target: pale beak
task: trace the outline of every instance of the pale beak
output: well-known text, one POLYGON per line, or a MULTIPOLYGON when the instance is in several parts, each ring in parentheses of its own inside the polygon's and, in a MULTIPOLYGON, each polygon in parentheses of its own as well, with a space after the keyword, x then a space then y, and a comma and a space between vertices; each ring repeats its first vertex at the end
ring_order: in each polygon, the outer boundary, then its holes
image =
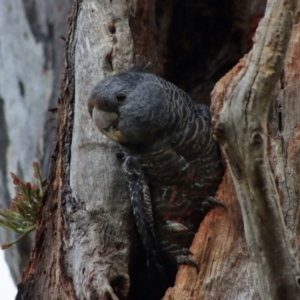
POLYGON ((106 111, 100 110, 96 107, 94 107, 92 113, 92 118, 97 128, 104 134, 113 140, 119 143, 125 143, 129 142, 129 139, 120 131, 116 129, 116 127, 118 123, 118 117, 117 113, 113 112, 106 111))

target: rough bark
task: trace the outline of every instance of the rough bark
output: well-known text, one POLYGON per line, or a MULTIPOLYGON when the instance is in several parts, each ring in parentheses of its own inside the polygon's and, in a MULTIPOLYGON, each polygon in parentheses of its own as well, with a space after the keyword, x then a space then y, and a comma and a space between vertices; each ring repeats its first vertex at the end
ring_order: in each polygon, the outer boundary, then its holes
MULTIPOLYGON (((60 0, 38 0, 32 1, 26 0, 0 1, 0 4, 0 88, 0 200, 1 209, 10 206, 10 200, 15 194, 8 172, 15 172, 22 180, 33 181, 32 161, 40 161, 44 179, 48 173, 50 157, 53 150, 53 142, 55 135, 55 116, 46 109, 56 107, 60 91, 59 89, 63 70, 64 43, 59 37, 67 34, 67 16, 71 7, 71 0, 61 2, 60 0)), ((23 268, 25 267, 29 257, 33 237, 28 236, 12 247, 5 251, 5 256, 15 282, 19 282, 23 268)), ((16 240, 16 235, 1 229, 1 243, 16 240)))
POLYGON ((245 64, 226 88, 225 99, 222 110, 215 119, 215 136, 221 145, 234 181, 242 212, 246 237, 251 256, 255 263, 260 286, 261 295, 263 299, 295 299, 299 297, 300 291, 298 280, 300 273, 285 232, 285 226, 279 202, 279 198, 273 175, 269 164, 267 148, 267 119, 276 83, 280 75, 284 57, 286 52, 294 21, 295 13, 298 1, 284 1, 278 0, 268 2, 265 15, 257 30, 254 47, 245 60, 245 64))
MULTIPOLYGON (((203 1, 136 1, 75 1, 70 21, 71 26, 67 43, 66 71, 58 117, 58 134, 48 191, 44 199, 44 205, 31 259, 19 287, 18 299, 126 299, 130 284, 134 286, 136 278, 129 272, 128 267, 133 251, 134 238, 131 228, 133 222, 115 154, 115 145, 95 130, 88 116, 85 102, 89 92, 95 83, 104 77, 124 69, 131 63, 133 54, 141 54, 146 61, 153 60, 153 70, 188 91, 196 101, 206 101, 213 85, 251 46, 251 39, 264 7, 262 1, 246 1, 243 7, 236 1, 218 2, 209 4, 203 1), (206 36, 204 28, 208 23, 213 34, 206 36), (198 19, 202 21, 201 27, 195 27, 198 19), (184 28, 177 28, 179 19, 184 28), (200 30, 198 36, 193 32, 200 30)), ((195 258, 200 264, 199 275, 193 267, 181 267, 174 287, 168 290, 165 299, 260 299, 258 281, 255 271, 255 266, 248 253, 241 214, 230 173, 227 170, 217 196, 227 207, 227 212, 217 209, 209 213, 202 224, 191 248, 195 258)), ((295 247, 299 247, 297 241, 298 224, 297 197, 299 190, 296 173, 300 164, 292 160, 299 150, 296 141, 298 132, 292 129, 297 122, 296 118, 280 126, 282 134, 287 130, 286 138, 271 140, 269 150, 271 163, 281 195, 288 195, 289 203, 282 198, 284 216, 289 228, 289 236, 295 247), (281 162, 278 157, 285 157, 281 162)), ((270 118, 273 130, 278 135, 277 123, 279 114, 282 121, 286 115, 284 109, 290 109, 290 104, 282 104, 283 97, 296 97, 298 90, 294 91, 298 77, 291 72, 294 84, 289 87, 285 80, 293 81, 287 75, 282 79, 281 86, 287 85, 280 93, 281 113, 277 111, 278 105, 274 104, 273 114, 270 118)), ((226 87, 243 67, 243 61, 216 86, 214 97, 215 114, 221 109, 226 87)), ((295 44, 289 55, 290 59, 286 66, 289 73, 299 49, 295 38, 295 44)), ((141 294, 131 292, 128 299, 142 299, 141 294)))
MULTIPOLYGON (((227 207, 227 212, 217 211, 210 212, 202 223, 199 232, 195 238, 191 249, 200 264, 200 272, 197 276, 194 271, 182 266, 177 276, 175 287, 169 289, 164 299, 261 299, 259 292, 258 278, 255 264, 250 258, 244 235, 243 223, 239 205, 230 173, 227 170, 217 196, 227 207)), ((291 40, 280 81, 278 82, 269 117, 268 128, 268 156, 274 175, 280 198, 280 202, 287 231, 288 240, 299 263, 299 245, 297 236, 299 235, 299 116, 300 109, 299 102, 299 58, 300 54, 299 35, 299 12, 293 29, 291 40)), ((225 100, 233 80, 245 67, 245 58, 219 81, 212 94, 212 109, 214 117, 217 118, 225 100)), ((289 291, 280 299, 286 299, 286 295, 295 299, 299 298, 298 294, 294 295, 289 291)), ((275 247, 271 257, 275 258, 275 247)), ((234 127, 240 129, 240 123, 234 127)), ((276 224, 270 224, 275 229, 276 224)))
POLYGON ((122 299, 126 297, 130 287, 128 269, 131 236, 129 232, 130 218, 129 202, 122 179, 119 175, 120 167, 116 157, 117 145, 99 133, 93 125, 87 110, 87 102, 88 94, 97 82, 108 75, 127 69, 132 59, 132 51, 133 45, 127 16, 127 4, 120 0, 103 6, 97 1, 82 1, 75 24, 74 37, 69 40, 69 45, 75 50, 70 56, 75 59, 74 73, 68 76, 74 76, 75 91, 74 124, 72 136, 72 142, 70 166, 70 185, 72 193, 73 204, 66 204, 65 213, 69 215, 72 210, 72 216, 67 216, 69 238, 66 258, 70 266, 69 270, 73 275, 73 281, 76 295, 79 299, 109 297, 122 299))
POLYGON ((67 50, 66 71, 58 116, 58 134, 48 192, 45 198, 45 205, 42 212, 41 221, 36 237, 36 242, 30 263, 23 275, 22 284, 19 285, 18 299, 90 299, 108 298, 113 299, 122 299, 127 295, 129 288, 128 266, 130 245, 129 222, 129 204, 119 172, 119 165, 115 156, 116 146, 98 133, 91 123, 86 106, 86 100, 93 85, 103 77, 127 67, 132 59, 132 45, 126 12, 126 7, 121 0, 105 6, 97 1, 76 1, 70 19, 71 26, 67 42, 67 50))

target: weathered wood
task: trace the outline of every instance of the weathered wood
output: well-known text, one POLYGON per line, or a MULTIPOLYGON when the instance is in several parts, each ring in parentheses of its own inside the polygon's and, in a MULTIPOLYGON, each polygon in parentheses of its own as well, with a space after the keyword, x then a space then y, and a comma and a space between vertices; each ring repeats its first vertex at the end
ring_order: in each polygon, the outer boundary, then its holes
POLYGON ((89 93, 98 81, 109 75, 128 68, 132 60, 133 45, 128 20, 128 13, 129 5, 122 0, 104 3, 89 0, 81 2, 77 18, 73 20, 76 27, 73 38, 69 39, 69 45, 75 50, 67 55, 74 60, 74 74, 69 74, 75 78, 75 90, 74 125, 72 135, 72 142, 70 166, 70 182, 72 202, 66 205, 67 225, 69 233, 66 257, 70 267, 68 271, 71 273, 77 298, 82 299, 109 297, 113 299, 122 299, 126 297, 130 286, 128 270, 130 243, 132 238, 129 232, 129 206, 129 202, 120 171, 120 164, 116 159, 117 145, 109 140, 96 129, 87 110, 87 100, 89 93))
POLYGON ((97 1, 75 1, 70 20, 71 26, 67 42, 66 71, 58 116, 58 136, 49 186, 42 214, 42 221, 37 232, 36 243, 30 263, 23 275, 23 280, 19 287, 18 299, 90 299, 99 299, 108 297, 112 299, 124 299, 128 293, 130 284, 128 270, 130 244, 129 203, 119 171, 120 166, 116 158, 116 145, 110 142, 95 129, 88 114, 86 100, 91 89, 103 77, 128 67, 132 59, 132 42, 126 14, 127 7, 122 1, 104 4, 97 1))
MULTIPOLYGON (((174 300, 185 299, 260 299, 258 281, 254 263, 250 258, 244 235, 243 221, 231 176, 229 172, 224 175, 224 180, 220 187, 217 197, 226 204, 228 210, 225 214, 222 210, 210 212, 202 223, 192 246, 192 250, 196 259, 200 264, 200 272, 197 276, 192 268, 182 266, 178 274, 175 286, 167 291, 165 298, 174 300)), ((268 135, 269 139, 268 148, 269 159, 278 189, 285 223, 290 243, 299 263, 299 245, 297 237, 299 233, 299 173, 299 118, 300 114, 299 95, 299 66, 300 46, 299 13, 293 29, 291 40, 285 61, 282 75, 276 89, 268 124, 268 135)), ((212 114, 217 118, 233 79, 245 68, 246 57, 218 82, 212 94, 212 114)))
MULTIPOLYGON (((143 55, 146 61, 152 60, 155 72, 170 75, 175 70, 174 78, 185 87, 191 78, 180 72, 185 66, 194 83, 201 74, 190 64, 184 65, 185 60, 181 59, 178 67, 176 57, 189 54, 193 44, 191 40, 181 37, 187 52, 176 52, 176 43, 170 42, 170 35, 177 36, 175 31, 180 7, 176 6, 175 13, 171 8, 172 1, 151 3, 147 1, 136 1, 76 1, 70 19, 71 28, 67 44, 66 71, 58 118, 58 138, 55 150, 51 176, 35 244, 30 263, 24 274, 17 299, 100 299, 126 299, 130 284, 128 266, 132 243, 129 204, 115 155, 115 145, 95 130, 86 109, 86 98, 93 85, 106 76, 124 69, 130 64, 134 53, 143 55), (165 61, 168 51, 172 51, 174 61, 165 61), (172 12, 177 19, 172 20, 172 12)), ((181 266, 174 287, 169 289, 164 299, 260 299, 258 282, 254 263, 250 258, 245 239, 242 218, 231 175, 227 170, 217 196, 227 207, 227 211, 218 208, 210 212, 202 223, 191 248, 195 260, 200 263, 199 275, 193 267, 181 266)), ((289 52, 285 67, 285 76, 281 80, 279 93, 270 116, 269 128, 272 135, 269 145, 269 156, 278 186, 290 240, 295 251, 299 246, 297 235, 298 230, 299 161, 297 157, 299 150, 297 139, 299 135, 298 122, 299 110, 297 102, 299 74, 296 63, 299 49, 297 31, 295 26, 293 46, 289 52), (294 104, 293 114, 288 113, 294 104), (283 101, 286 97, 293 101, 283 101), (281 104, 280 114, 277 108, 281 104)), ((238 10, 235 17, 234 30, 247 33, 247 37, 240 43, 245 50, 257 21, 256 17, 261 15, 263 1, 253 1, 238 10)), ((213 82, 215 72, 233 60, 237 53, 229 57, 236 44, 229 42, 216 52, 216 59, 200 61, 212 72, 204 75, 204 82, 213 82)), ((223 101, 233 80, 245 67, 245 58, 217 84, 213 96, 215 117, 223 106, 223 101)), ((203 90, 203 81, 190 91, 198 98, 203 90)), ((130 299, 143 299, 138 290, 130 299)), ((152 292, 149 287, 143 294, 152 292)), ((137 280, 138 273, 130 279, 137 280)), ((209 4, 203 6, 209 12, 209 4)))
POLYGON ((300 262, 299 239, 298 241, 299 231, 299 203, 300 199, 299 195, 300 189, 299 155, 300 147, 300 105, 299 100, 300 60, 298 59, 300 56, 300 24, 299 5, 298 12, 284 64, 284 69, 276 89, 275 98, 272 105, 269 117, 270 121, 268 126, 270 139, 269 148, 269 154, 271 167, 274 174, 275 180, 277 186, 288 238, 298 262, 300 262))
POLYGON ((280 75, 284 57, 288 44, 294 20, 295 13, 298 1, 268 1, 266 13, 257 30, 254 47, 246 59, 244 66, 226 87, 225 100, 220 114, 215 117, 215 136, 221 145, 233 177, 242 212, 247 242, 252 257, 255 262, 260 285, 262 299, 298 299, 300 291, 298 280, 299 276, 299 269, 291 252, 291 248, 286 236, 285 227, 279 203, 278 193, 269 163, 267 149, 267 118, 277 80, 280 75))
POLYGON ((217 196, 227 206, 227 211, 219 209, 209 212, 202 223, 190 249, 194 255, 194 259, 199 263, 200 271, 198 274, 194 269, 187 266, 180 267, 174 287, 168 289, 167 293, 163 299, 168 300, 191 299, 195 300, 202 299, 208 300, 221 299, 237 299, 241 300, 256 299, 260 299, 258 291, 258 282, 254 275, 254 264, 250 259, 244 235, 243 223, 239 206, 231 176, 227 170, 217 196))

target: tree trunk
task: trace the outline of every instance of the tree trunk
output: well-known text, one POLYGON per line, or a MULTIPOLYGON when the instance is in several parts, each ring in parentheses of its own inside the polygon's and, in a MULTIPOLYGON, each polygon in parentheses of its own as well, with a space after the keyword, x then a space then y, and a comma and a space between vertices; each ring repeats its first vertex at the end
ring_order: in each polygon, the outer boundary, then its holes
MULTIPOLYGON (((241 142, 246 133, 241 120, 223 134, 227 142, 222 141, 222 147, 234 175, 237 188, 244 209, 243 218, 245 226, 248 226, 248 241, 253 260, 250 259, 244 236, 236 194, 233 189, 233 183, 231 175, 227 172, 219 191, 219 197, 228 207, 227 220, 217 212, 211 212, 202 224, 193 245, 201 263, 205 261, 205 266, 193 283, 193 276, 188 270, 179 272, 175 287, 167 292, 165 299, 180 299, 188 296, 192 299, 255 299, 260 298, 258 292, 262 290, 261 299, 299 299, 298 267, 289 249, 291 244, 297 261, 299 261, 298 244, 294 241, 297 239, 298 207, 299 200, 296 194, 299 189, 295 184, 294 178, 299 176, 294 167, 299 164, 299 158, 294 157, 299 145, 295 141, 298 135, 297 128, 299 107, 295 106, 297 93, 291 95, 291 91, 295 91, 299 72, 295 64, 295 58, 299 56, 298 33, 299 15, 294 28, 281 79, 277 87, 268 123, 268 159, 259 162, 260 166, 270 162, 280 196, 287 232, 285 237, 285 230, 279 215, 273 218, 279 218, 276 222, 272 222, 271 214, 281 213, 272 211, 273 207, 277 203, 273 197, 258 217, 262 219, 257 225, 252 219, 259 210, 256 206, 252 211, 249 206, 259 199, 253 199, 254 187, 248 195, 247 189, 238 185, 244 180, 250 180, 251 169, 249 165, 243 169, 246 155, 251 156, 247 151, 247 147, 251 145, 250 138, 241 146, 241 142), (266 240, 252 241, 258 239, 257 232, 266 240), (288 236, 290 245, 283 243, 288 236), (282 278, 290 288, 285 289, 282 278), (235 132, 243 129, 244 133, 240 135, 235 132), (285 75, 293 79, 286 82, 285 75), (284 102, 282 92, 286 95, 284 102), (227 138, 232 144, 228 146, 227 138), (266 213, 265 220, 261 217, 266 213), (283 276, 284 270, 288 273, 283 276), (293 153, 291 158, 289 151, 293 153)), ((223 121, 227 126, 230 116, 244 112, 241 108, 244 103, 249 103, 238 93, 236 88, 240 83, 246 89, 251 89, 250 81, 254 85, 247 77, 254 66, 260 66, 260 70, 253 73, 259 76, 262 72, 264 67, 269 67, 268 72, 274 76, 268 63, 274 63, 274 58, 260 64, 253 62, 253 56, 257 59, 266 59, 263 52, 258 55, 255 46, 250 55, 246 57, 218 82, 212 94, 212 108, 214 121, 219 123, 223 121), (227 106, 222 104, 228 100, 227 106), (241 101, 233 104, 229 102, 241 101)), ((281 19, 273 15, 277 13, 283 16, 283 7, 272 10, 272 20, 264 21, 272 27, 267 30, 264 26, 260 28, 262 36, 268 34, 268 39, 279 38, 272 31, 279 30, 274 23, 281 19)), ((259 187, 260 192, 270 192, 270 185, 264 186, 261 170, 252 180, 261 180, 259 187)), ((280 51, 281 58, 284 54, 284 45, 276 41, 271 57, 277 58, 276 51, 280 51)), ((255 112, 247 111, 248 117, 253 116, 256 121, 263 112, 264 105, 255 112)), ((246 97, 264 89, 263 78, 258 81, 262 86, 251 92, 247 92, 246 97)), ((263 48, 264 40, 256 38, 257 48, 263 48)), ((291 22, 292 19, 288 10, 288 16, 285 22, 291 22)), ((257 161, 250 161, 254 166, 257 161)), ((261 200, 266 201, 266 194, 261 200)), ((283 21, 279 27, 282 31, 283 21)), ((273 92, 269 92, 271 98, 273 92)), ((263 104, 263 98, 259 104, 263 104)))
MULTIPOLYGON (((14 0, 10 1, 0 1, 0 38, 1 42, 0 49, 0 208, 7 208, 10 204, 10 199, 14 197, 15 192, 10 179, 9 171, 17 174, 22 180, 29 181, 33 180, 32 162, 40 161, 43 178, 47 177, 50 159, 53 149, 53 143, 55 136, 55 116, 47 109, 56 107, 60 92, 59 88, 63 72, 64 42, 59 38, 67 34, 67 16, 71 9, 71 0, 66 1, 54 0, 37 0, 33 1, 27 0, 14 0)), ((27 264, 31 248, 32 236, 28 236, 4 252, 13 278, 16 283, 20 281, 22 271, 27 264)), ((0 229, 1 243, 12 241, 16 239, 16 234, 0 229)))
MULTIPOLYGON (((70 29, 67 41, 66 69, 58 116, 58 132, 50 178, 30 263, 24 272, 17 299, 146 299, 142 293, 150 293, 151 289, 139 281, 138 256, 130 206, 116 156, 116 145, 98 132, 94 127, 88 115, 86 101, 89 93, 95 84, 104 77, 125 69, 130 65, 135 54, 141 54, 145 62, 152 61, 154 72, 173 82, 188 92, 196 101, 209 103, 209 94, 214 85, 251 47, 251 39, 260 18, 263 14, 265 4, 260 1, 246 1, 242 7, 239 2, 219 2, 207 4, 203 1, 109 1, 83 0, 75 1, 70 19, 70 29)), ((261 299, 255 261, 250 258, 245 238, 243 221, 232 178, 227 170, 217 196, 227 207, 227 211, 216 209, 210 212, 202 223, 191 247, 194 257, 200 263, 200 273, 188 266, 181 266, 174 286, 169 288, 163 299, 261 299)), ((269 131, 268 156, 275 178, 290 243, 295 253, 299 253, 297 240, 298 228, 299 159, 297 155, 300 147, 297 142, 299 134, 297 97, 299 48, 299 25, 295 25, 283 72, 269 116, 269 131)), ((218 83, 213 92, 213 113, 216 118, 222 107, 227 88, 244 67, 245 59, 237 65, 218 83)))

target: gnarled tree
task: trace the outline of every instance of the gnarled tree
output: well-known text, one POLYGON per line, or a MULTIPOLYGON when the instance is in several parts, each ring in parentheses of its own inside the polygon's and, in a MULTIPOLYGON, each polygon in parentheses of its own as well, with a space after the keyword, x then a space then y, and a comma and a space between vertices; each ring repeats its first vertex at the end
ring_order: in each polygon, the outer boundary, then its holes
MULTIPOLYGON (((148 287, 138 280, 141 272, 137 260, 141 259, 137 250, 129 201, 115 156, 116 146, 93 128, 86 106, 86 100, 91 89, 103 77, 125 69, 130 65, 136 53, 153 63, 154 72, 165 77, 185 90, 197 101, 208 102, 212 87, 251 47, 251 39, 257 24, 264 11, 264 3, 257 1, 245 1, 244 6, 234 1, 217 1, 210 3, 203 1, 109 1, 83 0, 75 1, 70 19, 70 30, 67 40, 66 69, 58 115, 58 134, 50 177, 30 262, 19 285, 18 299, 141 299, 148 287)), ((243 213, 241 214, 231 175, 226 172, 217 196, 227 207, 227 212, 217 209, 210 212, 202 223, 190 250, 200 265, 200 272, 187 266, 180 267, 174 286, 167 291, 164 299, 251 299, 277 297, 283 291, 292 298, 298 296, 297 268, 288 249, 290 244, 298 260, 298 183, 299 147, 297 140, 299 134, 297 96, 299 91, 297 87, 297 66, 299 31, 297 23, 292 30, 297 1, 284 1, 276 0, 267 6, 264 21, 260 23, 259 30, 252 52, 218 83, 213 94, 213 114, 216 124, 216 135, 222 146, 235 182, 243 213), (264 213, 268 211, 278 238, 282 235, 286 249, 279 248, 274 243, 274 253, 265 252, 271 245, 262 235, 270 219, 260 219, 263 229, 250 220, 260 211, 252 208, 246 199, 265 200, 264 213), (258 284, 262 274, 276 277, 277 271, 268 272, 271 262, 284 256, 290 261, 283 266, 289 270, 294 282, 287 278, 277 278, 272 290, 258 284), (269 194, 273 181, 278 190, 287 232, 286 238, 277 198, 261 196, 263 192, 269 194), (281 79, 276 83, 291 31, 292 38, 281 79), (277 87, 267 127, 266 119, 272 91, 277 83, 277 87), (240 114, 240 120, 228 123, 227 111, 240 114), (252 126, 254 121, 262 124, 248 135, 247 124, 252 126), (259 231, 258 247, 252 247, 252 237, 259 231), (268 92, 258 85, 268 79, 268 92), (275 180, 265 181, 273 169, 275 180), (254 89, 240 97, 237 91, 254 89), (260 258, 257 249, 264 259, 261 266, 256 266, 260 258), (258 95, 264 90, 263 100, 257 101, 258 95), (254 170, 257 162, 258 153, 262 163, 254 170), (250 247, 248 252, 243 224, 250 247), (280 24, 273 29, 265 24, 280 24), (249 146, 256 148, 247 155, 249 146), (235 124, 228 133, 228 124, 235 124), (233 142, 245 144, 234 147, 233 142), (249 123, 244 120, 246 108, 247 116, 249 123), (248 182, 241 189, 239 183, 248 182), (288 282, 290 289, 282 288, 288 282), (223 98, 227 99, 222 110, 223 98), (256 253, 251 260, 249 253, 256 253), (235 138, 241 132, 240 140, 235 138), (252 114, 250 109, 258 109, 252 114), (283 255, 277 256, 281 249, 283 255), (252 183, 256 187, 249 189, 252 183), (266 54, 271 55, 268 61, 266 54)))

